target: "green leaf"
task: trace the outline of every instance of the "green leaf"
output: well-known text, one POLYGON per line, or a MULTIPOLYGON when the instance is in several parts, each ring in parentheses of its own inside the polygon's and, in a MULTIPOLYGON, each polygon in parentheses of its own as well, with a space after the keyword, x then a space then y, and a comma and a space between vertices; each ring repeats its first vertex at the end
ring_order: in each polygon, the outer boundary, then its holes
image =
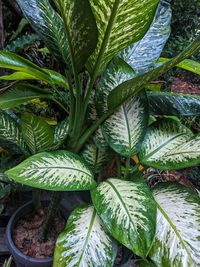
POLYGON ((128 98, 142 90, 149 82, 155 79, 175 66, 180 62, 186 58, 191 56, 192 55, 200 49, 200 36, 198 36, 188 47, 186 50, 181 53, 176 57, 158 67, 152 70, 147 73, 143 74, 132 79, 124 82, 118 86, 112 91, 110 93, 108 97, 108 105, 110 109, 114 109, 120 105, 128 98))
POLYGON ((99 114, 101 115, 107 112, 108 110, 107 99, 110 92, 120 84, 125 81, 129 80, 135 77, 135 73, 133 70, 125 61, 118 57, 115 57, 110 63, 106 69, 103 73, 96 89, 96 107, 99 114))
POLYGON ((153 21, 151 26, 143 38, 138 42, 133 44, 120 53, 120 55, 134 70, 137 74, 146 72, 155 67, 155 64, 160 56, 161 53, 170 34, 171 13, 171 9, 170 4, 162 0, 159 4, 153 21))
POLYGON ((95 210, 91 205, 87 207, 81 207, 74 210, 71 214, 67 222, 65 229, 59 236, 57 240, 56 245, 54 256, 54 260, 53 267, 64 267, 85 266, 100 267, 104 266, 108 267, 112 267, 117 253, 117 246, 115 242, 109 236, 106 232, 103 224, 100 219, 95 210))
POLYGON ((147 93, 149 104, 150 113, 153 115, 164 115, 187 116, 200 115, 200 97, 198 96, 192 95, 167 92, 149 92, 147 93))
POLYGON ((184 126, 179 122, 169 119, 164 119, 154 123, 150 126, 148 130, 139 155, 140 163, 143 165, 161 169, 164 170, 168 170, 179 169, 188 167, 193 166, 200 163, 200 135, 194 135, 188 128, 184 126))
POLYGON ((133 96, 128 100, 113 113, 104 123, 102 127, 103 134, 107 142, 114 151, 125 157, 130 157, 139 152, 141 145, 145 135, 148 124, 148 105, 146 95, 144 91, 139 94, 133 96))
POLYGON ((34 115, 35 114, 28 113, 24 113, 21 118, 21 128, 24 139, 29 148, 32 153, 33 154, 34 154, 45 151, 46 150, 52 145, 53 141, 53 132, 51 128, 45 120, 34 115))
POLYGON ((149 255, 158 267, 169 267, 180 266, 191 267, 200 265, 200 208, 200 198, 194 191, 179 184, 173 183, 166 183, 158 185, 153 191, 153 194, 157 203, 158 208, 157 217, 157 227, 155 239, 149 255))
POLYGON ((57 6, 59 7, 60 11, 62 17, 65 22, 65 26, 69 45, 69 50, 71 55, 67 60, 68 62, 73 61, 77 71, 83 70, 85 64, 88 58, 93 52, 97 44, 98 35, 98 31, 96 25, 95 19, 91 9, 89 0, 80 0, 82 1, 76 0, 73 1, 69 0, 63 0, 61 1, 57 1, 57 6))
MULTIPOLYGON (((65 88, 69 86, 65 77, 59 73, 55 72, 56 71, 41 68, 30 61, 16 54, 4 51, 0 51, 0 68, 5 68, 15 70, 21 72, 19 73, 17 72, 11 75, 10 78, 11 79, 17 80, 20 75, 20 73, 24 75, 26 74, 26 76, 22 77, 20 77, 20 81, 23 77, 23 79, 27 79, 28 76, 29 80, 33 75, 33 79, 41 80, 46 82, 52 84, 52 83, 57 84, 65 88)), ((1 79, 9 79, 9 76, 2 76, 1 79)))
POLYGON ((102 72, 107 64, 117 53, 131 44, 140 40, 144 35, 148 29, 152 21, 158 2, 158 0, 151 0, 137 1, 133 0, 129 1, 121 0, 104 0, 100 1, 96 0, 90 0, 91 7, 95 17, 98 29, 98 42, 95 51, 89 59, 87 66, 90 73, 91 73, 95 70, 97 76, 101 72, 102 72))
POLYGON ((21 0, 17 0, 20 7, 30 24, 36 32, 44 42, 47 47, 56 58, 65 62, 68 56, 68 49, 67 38, 62 20, 58 13, 53 9, 48 0, 31 0, 27 1, 21 0))
MULTIPOLYGON (((181 68, 194 73, 200 75, 200 63, 196 61, 190 59, 186 59, 182 61, 178 64, 175 66, 181 68)), ((171 59, 164 58, 161 58, 160 57, 159 62, 167 62, 171 59)))
POLYGON ((99 127, 96 132, 95 132, 93 136, 93 140, 96 146, 99 150, 101 150, 105 151, 108 147, 108 145, 103 135, 101 127, 99 127))
POLYGON ((21 132, 19 126, 15 120, 9 115, 5 112, 4 111, 0 111, 0 139, 1 139, 10 143, 13 145, 15 145, 20 148, 21 151, 26 154, 28 153, 26 144, 25 143, 21 132))
POLYGON ((7 171, 6 173, 8 177, 20 183, 30 186, 47 190, 62 191, 90 190, 96 186, 96 183, 93 178, 93 174, 81 158, 77 155, 68 151, 64 150, 59 150, 52 152, 43 152, 30 157, 21 163, 17 166, 7 171))
POLYGON ((53 148, 55 149, 59 148, 59 146, 63 144, 63 143, 66 139, 68 135, 69 131, 69 120, 70 119, 66 118, 57 125, 56 126, 54 129, 54 135, 53 148))
POLYGON ((98 174, 106 165, 112 158, 112 156, 109 150, 110 149, 98 149, 93 142, 89 142, 91 143, 87 143, 81 153, 81 157, 83 158, 93 171, 93 172, 98 174))
POLYGON ((18 80, 37 80, 37 77, 34 76, 23 72, 21 71, 19 71, 8 75, 0 76, 0 80, 5 80, 9 81, 18 80))
POLYGON ((41 98, 51 98, 52 96, 49 92, 49 91, 41 89, 35 86, 26 84, 19 84, 14 86, 9 90, 1 94, 0 99, 0 108, 3 109, 12 108, 27 102, 34 99, 41 98))
POLYGON ((124 181, 117 179, 108 179, 107 181, 100 184, 96 189, 92 190, 92 201, 98 213, 111 235, 118 241, 134 252, 137 256, 146 257, 154 237, 156 222, 156 205, 148 188, 144 183, 139 182, 136 183, 128 181, 124 181))
POLYGON ((3 183, 0 183, 0 200, 2 200, 4 198, 10 193, 11 189, 11 185, 7 185, 3 183))

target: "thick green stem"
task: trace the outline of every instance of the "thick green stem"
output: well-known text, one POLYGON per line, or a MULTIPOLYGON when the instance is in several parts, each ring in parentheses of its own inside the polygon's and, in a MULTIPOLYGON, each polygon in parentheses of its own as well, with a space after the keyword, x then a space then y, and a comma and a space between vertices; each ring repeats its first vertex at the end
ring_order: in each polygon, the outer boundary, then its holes
POLYGON ((47 217, 45 222, 40 236, 39 239, 40 242, 45 242, 47 240, 48 234, 53 225, 55 220, 54 221, 62 196, 62 192, 53 192, 53 194, 50 205, 48 208, 48 212, 47 217))
POLYGON ((35 211, 39 211, 37 210, 41 209, 41 190, 39 189, 33 189, 32 192, 32 199, 35 211))

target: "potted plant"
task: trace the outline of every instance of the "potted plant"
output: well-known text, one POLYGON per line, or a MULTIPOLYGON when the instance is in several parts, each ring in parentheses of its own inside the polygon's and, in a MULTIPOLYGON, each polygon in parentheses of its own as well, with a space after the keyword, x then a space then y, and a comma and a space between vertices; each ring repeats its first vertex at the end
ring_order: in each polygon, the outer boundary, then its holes
MULTIPOLYGON (((199 135, 195 135, 186 127, 176 120, 165 117, 171 115, 185 116, 199 113, 200 97, 151 91, 152 87, 151 81, 183 61, 180 66, 197 73, 198 63, 186 59, 200 49, 200 39, 199 35, 182 53, 171 59, 159 58, 170 32, 170 6, 164 1, 153 0, 137 1, 84 0, 80 1, 53 1, 53 6, 46 0, 17 1, 29 22, 54 56, 65 69, 64 74, 42 68, 15 54, 0 51, 0 67, 16 70, 12 75, 1 77, 6 80, 38 80, 43 81, 40 87, 26 83, 19 83, 0 97, 0 108, 10 108, 35 98, 47 98, 58 104, 66 114, 66 119, 55 128, 51 144, 43 152, 32 155, 15 167, 6 172, 9 178, 26 185, 37 188, 54 191, 54 196, 42 234, 41 242, 48 236, 49 226, 52 222, 57 209, 62 191, 90 191, 91 199, 89 204, 78 207, 71 213, 64 230, 59 236, 55 248, 53 266, 113 266, 116 257, 118 244, 122 244, 143 259, 149 257, 153 262, 140 261, 142 265, 171 266, 194 266, 199 264, 199 234, 198 217, 199 199, 197 194, 189 189, 175 183, 166 183, 158 185, 151 191, 143 179, 142 170, 151 167, 165 170, 178 169, 196 165, 200 162, 199 135), (115 156, 118 167, 118 175, 103 181, 99 175, 102 168, 109 158, 110 147, 115 156), (130 158, 135 155, 136 164, 133 168, 130 163, 130 158), (149 114, 154 115, 155 123, 149 123, 149 114), (48 85, 49 89, 43 89, 48 85)), ((3 132, 5 137, 11 132, 17 132, 17 144, 24 149, 23 129, 8 127, 11 131, 3 132)), ((33 266, 27 259, 26 266, 33 266)))

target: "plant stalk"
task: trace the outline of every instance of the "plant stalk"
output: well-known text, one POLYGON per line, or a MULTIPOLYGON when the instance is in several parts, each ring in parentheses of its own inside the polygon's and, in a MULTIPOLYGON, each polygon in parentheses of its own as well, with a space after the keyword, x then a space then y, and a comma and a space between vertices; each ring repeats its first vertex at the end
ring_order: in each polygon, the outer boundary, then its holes
POLYGON ((46 241, 48 238, 48 234, 54 223, 54 221, 59 205, 60 202, 62 197, 62 192, 58 192, 54 192, 53 193, 52 197, 51 202, 48 208, 48 212, 46 220, 43 226, 43 227, 40 237, 39 235, 39 240, 41 243, 46 241))

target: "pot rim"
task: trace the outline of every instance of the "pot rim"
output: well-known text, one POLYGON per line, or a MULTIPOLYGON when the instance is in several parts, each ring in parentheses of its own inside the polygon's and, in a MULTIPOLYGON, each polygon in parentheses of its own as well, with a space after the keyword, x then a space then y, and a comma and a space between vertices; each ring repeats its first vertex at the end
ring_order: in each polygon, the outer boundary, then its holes
MULTIPOLYGON (((33 263, 47 263, 51 263, 53 259, 53 257, 41 258, 34 258, 26 255, 21 252, 16 246, 13 241, 12 236, 12 232, 15 225, 19 219, 25 215, 26 214, 19 215, 25 208, 29 206, 33 206, 33 202, 32 201, 28 201, 30 202, 25 203, 14 212, 9 221, 6 228, 6 240, 9 250, 14 258, 21 258, 20 259, 21 263, 26 264, 28 260, 29 261, 33 263)), ((48 203, 51 201, 47 200, 42 200, 42 203, 48 203)), ((64 206, 62 205, 60 205, 61 212, 63 209, 64 211, 64 206)))

